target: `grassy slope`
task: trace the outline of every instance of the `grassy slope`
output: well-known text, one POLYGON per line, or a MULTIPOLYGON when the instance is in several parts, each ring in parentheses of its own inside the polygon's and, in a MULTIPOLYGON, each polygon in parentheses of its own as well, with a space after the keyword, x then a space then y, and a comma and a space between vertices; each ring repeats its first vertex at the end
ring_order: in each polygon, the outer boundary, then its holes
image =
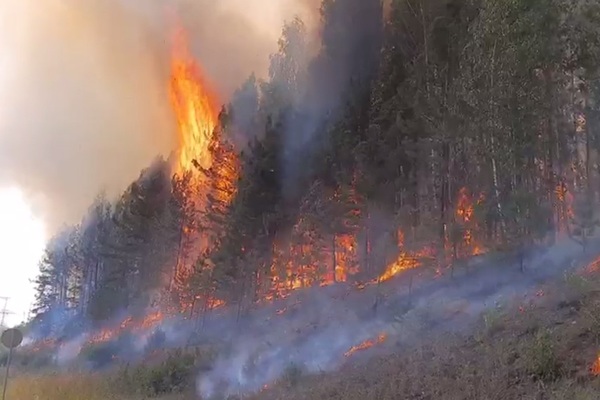
POLYGON ((339 400, 446 399, 544 399, 585 400, 600 399, 600 379, 592 376, 590 368, 597 356, 600 342, 600 277, 596 275, 584 276, 569 276, 564 281, 544 289, 542 305, 531 308, 516 304, 504 311, 496 310, 484 315, 477 333, 470 337, 450 337, 442 335, 421 347, 349 367, 332 374, 283 381, 273 388, 258 395, 255 399, 318 399, 339 400))
MULTIPOLYGON (((272 387, 252 397, 256 399, 357 400, 436 399, 522 399, 591 400, 600 398, 600 378, 593 377, 589 370, 600 349, 600 274, 570 277, 544 290, 542 305, 524 308, 520 303, 503 310, 495 310, 484 315, 477 333, 470 337, 440 335, 418 348, 391 355, 349 365, 337 372, 313 376, 290 374, 272 387)), ((14 377, 9 387, 8 400, 104 400, 109 399, 136 400, 148 397, 124 395, 122 388, 102 376, 74 376, 14 377)), ((177 400, 194 399, 193 394, 162 398, 177 400)))

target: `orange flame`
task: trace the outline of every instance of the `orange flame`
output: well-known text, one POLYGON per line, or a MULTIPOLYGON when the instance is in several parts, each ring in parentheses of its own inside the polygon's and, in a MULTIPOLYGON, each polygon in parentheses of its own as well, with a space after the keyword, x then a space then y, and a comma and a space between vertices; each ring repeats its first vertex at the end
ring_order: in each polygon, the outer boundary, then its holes
MULTIPOLYGON (((464 246, 466 247, 467 255, 472 256, 483 254, 486 251, 484 246, 476 241, 472 230, 477 229, 477 224, 474 218, 474 203, 466 187, 462 187, 459 191, 457 204, 455 213, 457 218, 457 221, 465 227, 463 238, 464 246)), ((476 203, 479 204, 485 200, 483 193, 481 193, 476 203)))
POLYGON ((366 340, 358 345, 352 347, 344 354, 345 358, 350 356, 358 351, 364 350, 372 347, 378 344, 382 343, 387 339, 387 335, 385 333, 381 333, 376 339, 370 339, 366 340))
POLYGON ((556 210, 558 230, 561 234, 568 231, 568 225, 570 221, 574 216, 573 203, 573 196, 570 192, 567 187, 564 183, 559 183, 555 189, 555 194, 557 198, 556 210))
POLYGON ((590 369, 591 374, 595 376, 600 376, 600 352, 592 365, 590 369))
POLYGON ((600 271, 600 257, 598 257, 590 263, 585 267, 585 272, 590 273, 595 273, 599 271, 600 271))
MULTIPOLYGON (((188 201, 193 210, 204 212, 225 212, 224 208, 230 204, 237 190, 236 184, 240 170, 239 160, 232 145, 221 138, 221 132, 216 130, 219 122, 218 99, 206 80, 201 68, 190 52, 187 34, 179 24, 174 36, 171 63, 171 75, 169 83, 170 102, 176 118, 179 141, 176 172, 180 177, 186 172, 201 167, 207 174, 194 174, 191 184, 193 193, 188 201), (207 203, 205 196, 210 194, 219 204, 207 203)), ((193 268, 191 264, 208 245, 208 237, 193 226, 184 226, 181 233, 184 238, 182 242, 194 242, 193 249, 188 252, 184 258, 178 259, 176 263, 172 289, 177 289, 184 298, 180 299, 180 311, 192 310, 195 301, 184 294, 186 285, 193 273, 193 268)), ((220 304, 209 304, 210 309, 220 304)))
POLYGON ((88 344, 95 344, 104 343, 114 339, 122 333, 126 331, 134 332, 148 330, 156 326, 163 320, 164 316, 162 312, 158 311, 157 312, 151 313, 145 316, 140 320, 134 320, 134 318, 130 316, 126 317, 116 328, 108 328, 102 329, 95 333, 87 340, 88 344))
POLYGON ((189 50, 188 41, 184 29, 178 29, 175 36, 171 64, 171 76, 169 89, 171 104, 176 115, 179 134, 179 173, 191 169, 195 162, 204 168, 209 168, 212 161, 208 150, 211 136, 218 122, 218 102, 214 93, 210 90, 199 65, 195 61, 189 50))
POLYGON ((399 229, 398 232, 398 248, 400 249, 400 253, 395 261, 388 265, 385 271, 378 279, 379 282, 383 282, 388 280, 401 273, 402 272, 422 266, 422 259, 425 258, 431 257, 432 251, 431 249, 426 247, 416 252, 408 252, 404 250, 404 235, 403 231, 399 229))

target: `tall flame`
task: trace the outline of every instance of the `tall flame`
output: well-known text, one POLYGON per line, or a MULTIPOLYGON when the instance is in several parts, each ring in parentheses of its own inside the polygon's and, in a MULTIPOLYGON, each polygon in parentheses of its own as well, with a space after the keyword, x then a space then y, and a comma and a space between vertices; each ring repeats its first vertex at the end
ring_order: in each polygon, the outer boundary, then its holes
POLYGON ((185 31, 179 27, 175 33, 171 63, 171 77, 169 85, 170 100, 177 119, 179 139, 178 172, 183 172, 191 169, 195 162, 204 168, 209 168, 212 161, 208 150, 212 134, 218 122, 218 102, 215 95, 210 89, 200 67, 190 53, 188 41, 185 31))

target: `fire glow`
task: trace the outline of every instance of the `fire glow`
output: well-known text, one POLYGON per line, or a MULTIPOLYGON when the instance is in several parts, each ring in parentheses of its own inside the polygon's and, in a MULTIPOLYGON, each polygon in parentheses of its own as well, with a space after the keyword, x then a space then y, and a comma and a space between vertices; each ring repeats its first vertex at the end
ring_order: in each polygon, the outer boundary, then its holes
POLYGON ((593 376, 600 376, 600 353, 599 353, 596 359, 590 368, 590 371, 593 376))
POLYGON ((217 125, 218 115, 217 101, 216 97, 209 88, 206 80, 200 68, 190 53, 186 32, 180 28, 176 32, 171 63, 171 78, 169 84, 169 89, 171 104, 177 119, 179 138, 179 162, 178 169, 180 173, 191 169, 196 162, 203 168, 209 168, 212 161, 208 150, 212 134, 217 125))
POLYGON ((378 344, 380 344, 386 341, 387 337, 386 333, 381 333, 377 338, 373 339, 369 339, 357 345, 350 348, 344 355, 345 357, 349 357, 355 353, 359 351, 365 350, 370 348, 378 344))

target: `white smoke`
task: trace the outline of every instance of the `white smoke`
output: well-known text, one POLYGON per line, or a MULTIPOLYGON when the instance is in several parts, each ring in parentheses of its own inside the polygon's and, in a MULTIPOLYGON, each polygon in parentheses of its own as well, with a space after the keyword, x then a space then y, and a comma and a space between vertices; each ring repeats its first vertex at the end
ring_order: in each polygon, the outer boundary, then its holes
POLYGON ((176 147, 174 119, 168 100, 170 42, 174 30, 168 10, 175 10, 188 32, 191 47, 224 102, 253 70, 260 76, 266 75, 270 54, 277 50, 277 39, 284 21, 298 14, 309 20, 318 13, 314 0, 254 0, 254 6, 239 0, 161 0, 4 0, 0 5, 0 22, 3 29, 0 41, 0 184, 20 186, 46 221, 52 235, 63 223, 77 222, 98 193, 104 189, 110 194, 118 194, 159 154, 167 156, 176 147))

